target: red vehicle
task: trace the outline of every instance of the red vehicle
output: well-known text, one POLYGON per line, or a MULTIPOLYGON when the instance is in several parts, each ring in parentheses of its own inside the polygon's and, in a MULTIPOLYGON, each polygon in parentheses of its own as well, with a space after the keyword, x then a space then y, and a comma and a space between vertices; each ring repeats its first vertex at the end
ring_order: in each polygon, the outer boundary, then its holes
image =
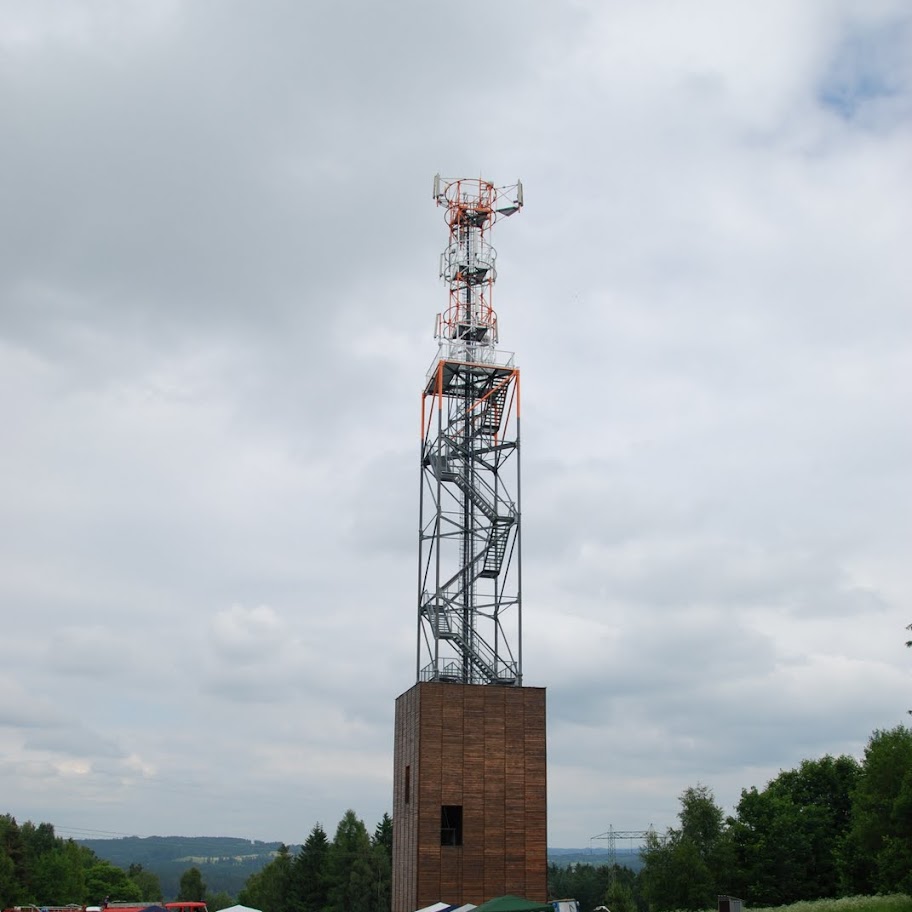
POLYGON ((113 901, 99 907, 86 906, 83 912, 140 912, 151 907, 163 908, 170 912, 208 912, 206 903, 201 901, 176 901, 164 903, 160 901, 150 902, 135 902, 113 901))

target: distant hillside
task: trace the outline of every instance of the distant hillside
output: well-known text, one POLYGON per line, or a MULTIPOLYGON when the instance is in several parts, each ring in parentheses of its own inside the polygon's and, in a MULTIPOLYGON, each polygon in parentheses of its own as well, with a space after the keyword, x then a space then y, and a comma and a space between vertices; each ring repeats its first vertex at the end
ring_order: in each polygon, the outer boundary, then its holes
MULTIPOLYGON (((280 846, 280 842, 264 842, 228 837, 127 837, 116 839, 99 839, 79 840, 80 844, 90 848, 99 857, 125 869, 135 862, 160 877, 164 899, 172 899, 178 894, 180 876, 190 867, 198 867, 209 892, 225 891, 235 898, 250 875, 258 871, 273 859, 280 846)), ((294 854, 300 847, 295 845, 289 847, 294 854)))
MULTIPOLYGON (((548 863, 563 867, 576 864, 588 864, 594 866, 608 865, 609 861, 609 853, 607 849, 601 848, 548 848, 548 863)), ((625 867, 637 872, 642 868, 643 864, 639 848, 619 848, 615 852, 615 859, 618 865, 625 867)))
MULTIPOLYGON (((154 837, 81 840, 77 841, 94 851, 97 856, 127 870, 131 864, 139 864, 160 877, 164 899, 174 899, 178 893, 180 876, 190 867, 197 866, 210 893, 225 891, 235 898, 251 874, 260 870, 275 857, 281 843, 256 841, 230 837, 154 837)), ((563 867, 574 864, 604 865, 608 863, 608 849, 578 849, 548 848, 548 862, 563 867)), ((638 872, 642 865, 638 849, 618 848, 616 852, 617 863, 638 872)), ((299 844, 290 847, 292 854, 300 850, 299 844)))

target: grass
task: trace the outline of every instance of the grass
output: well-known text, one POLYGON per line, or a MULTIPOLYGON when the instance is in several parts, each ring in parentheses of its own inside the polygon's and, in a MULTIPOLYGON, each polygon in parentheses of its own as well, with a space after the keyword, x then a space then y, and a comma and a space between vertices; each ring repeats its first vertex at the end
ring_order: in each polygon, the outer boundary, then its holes
POLYGON ((786 906, 772 908, 752 907, 745 912, 912 912, 912 897, 902 894, 879 896, 858 896, 835 899, 823 899, 812 901, 802 901, 786 906))

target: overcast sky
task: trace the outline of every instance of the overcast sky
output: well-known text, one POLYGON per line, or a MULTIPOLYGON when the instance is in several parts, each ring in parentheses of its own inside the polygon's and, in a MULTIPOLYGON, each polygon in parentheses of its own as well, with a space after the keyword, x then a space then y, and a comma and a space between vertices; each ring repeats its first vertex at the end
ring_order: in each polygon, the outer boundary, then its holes
POLYGON ((431 198, 433 173, 524 183, 526 209, 495 229, 501 347, 516 353, 523 375, 524 682, 549 688, 549 845, 583 846, 603 831, 673 825, 682 789, 702 782, 730 812, 740 793, 811 757, 861 750, 873 730, 901 724, 912 704, 912 653, 903 646, 912 617, 912 268, 912 7, 907 0, 578 0, 574 2, 397 0, 0 0, 0 611, 0 812, 55 824, 61 834, 231 835, 299 843, 319 820, 331 833, 349 806, 372 828, 392 803, 393 701, 415 682, 419 390, 434 353, 433 322, 448 296, 436 273, 447 229, 431 198))

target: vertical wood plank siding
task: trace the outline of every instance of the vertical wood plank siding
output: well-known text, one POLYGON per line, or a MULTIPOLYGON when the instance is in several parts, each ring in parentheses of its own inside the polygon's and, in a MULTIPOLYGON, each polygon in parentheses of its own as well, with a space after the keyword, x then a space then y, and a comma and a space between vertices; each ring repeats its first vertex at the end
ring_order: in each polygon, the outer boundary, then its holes
POLYGON ((542 902, 547 898, 547 813, 545 689, 421 682, 400 696, 396 703, 394 758, 393 827, 394 831, 392 912, 412 912, 440 900, 450 903, 478 903, 509 892, 542 902), (440 816, 442 804, 463 807, 463 845, 440 846, 440 816), (405 802, 406 766, 410 768, 410 802, 405 802))

